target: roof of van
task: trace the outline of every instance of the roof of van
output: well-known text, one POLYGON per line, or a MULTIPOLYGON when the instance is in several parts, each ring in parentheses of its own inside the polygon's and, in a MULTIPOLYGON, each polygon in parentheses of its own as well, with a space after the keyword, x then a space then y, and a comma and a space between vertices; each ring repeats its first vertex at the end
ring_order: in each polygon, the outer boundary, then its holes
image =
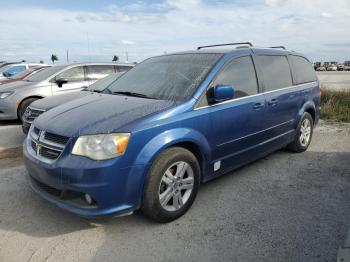
POLYGON ((173 53, 169 53, 168 55, 181 54, 193 54, 197 53, 208 54, 226 54, 231 53, 240 52, 241 50, 248 49, 252 50, 253 53, 268 54, 281 54, 285 55, 290 54, 300 56, 307 58, 302 54, 294 51, 290 51, 285 49, 273 48, 263 47, 259 47, 239 46, 238 48, 236 47, 230 48, 224 47, 226 48, 205 48, 201 49, 178 52, 173 53))

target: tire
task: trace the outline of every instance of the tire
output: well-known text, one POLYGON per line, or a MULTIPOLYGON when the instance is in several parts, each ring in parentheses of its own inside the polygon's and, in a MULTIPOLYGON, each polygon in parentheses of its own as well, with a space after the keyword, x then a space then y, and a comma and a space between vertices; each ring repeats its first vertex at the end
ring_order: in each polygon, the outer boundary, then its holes
POLYGON ((296 130, 294 141, 290 143, 287 147, 292 151, 298 153, 306 151, 311 142, 313 133, 313 119, 311 115, 307 112, 305 112, 301 118, 301 119, 296 130))
POLYGON ((163 223, 170 222, 180 217, 186 213, 193 203, 197 194, 200 183, 200 166, 195 156, 189 151, 180 147, 174 147, 165 150, 156 158, 151 167, 145 180, 141 209, 144 214, 155 221, 163 223), (184 172, 180 172, 180 170, 185 170, 184 172))
POLYGON ((18 119, 22 121, 23 116, 28 106, 35 101, 39 99, 35 98, 28 98, 21 102, 18 112, 18 119))

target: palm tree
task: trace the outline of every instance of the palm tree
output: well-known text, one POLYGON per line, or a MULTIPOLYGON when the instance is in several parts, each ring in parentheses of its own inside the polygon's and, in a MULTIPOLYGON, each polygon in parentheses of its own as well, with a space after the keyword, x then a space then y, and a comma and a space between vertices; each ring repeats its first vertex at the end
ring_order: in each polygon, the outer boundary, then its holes
POLYGON ((54 65, 55 61, 56 61, 60 60, 58 59, 57 55, 53 54, 51 56, 51 60, 54 65))
POLYGON ((112 60, 113 62, 117 62, 119 59, 119 57, 115 55, 114 56, 112 60))

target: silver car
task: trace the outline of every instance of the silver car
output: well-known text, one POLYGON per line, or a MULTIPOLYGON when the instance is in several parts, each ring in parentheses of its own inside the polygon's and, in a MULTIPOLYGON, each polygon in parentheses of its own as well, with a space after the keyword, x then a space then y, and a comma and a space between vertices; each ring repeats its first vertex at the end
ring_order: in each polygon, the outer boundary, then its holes
POLYGON ((81 90, 83 86, 88 86, 100 79, 114 72, 121 72, 129 70, 133 65, 129 64, 111 63, 78 63, 62 66, 55 66, 44 70, 22 81, 6 84, 0 86, 0 120, 10 120, 21 119, 27 107, 34 101, 42 98, 81 90))

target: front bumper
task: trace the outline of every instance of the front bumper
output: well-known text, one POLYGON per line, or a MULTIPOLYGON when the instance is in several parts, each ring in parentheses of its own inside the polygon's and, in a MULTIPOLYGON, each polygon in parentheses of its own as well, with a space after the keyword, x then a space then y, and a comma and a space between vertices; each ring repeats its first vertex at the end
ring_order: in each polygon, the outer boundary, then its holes
POLYGON ((11 97, 7 97, 9 98, 1 99, 0 100, 0 120, 14 120, 18 119, 17 113, 16 102, 14 101, 12 101, 11 97))
POLYGON ((106 161, 95 161, 82 157, 72 155, 62 156, 55 162, 51 164, 44 163, 37 159, 27 150, 27 146, 25 141, 23 148, 24 152, 24 158, 31 186, 35 192, 45 199, 63 209, 81 216, 88 217, 99 217, 115 215, 122 215, 133 211, 139 208, 141 201, 142 191, 145 171, 147 167, 143 165, 139 165, 123 168, 118 167, 119 158, 106 161), (93 204, 89 205, 84 199, 84 194, 89 194, 93 200, 93 204))
POLYGON ((31 124, 32 123, 30 123, 23 121, 22 124, 22 130, 24 134, 28 134, 31 124))

